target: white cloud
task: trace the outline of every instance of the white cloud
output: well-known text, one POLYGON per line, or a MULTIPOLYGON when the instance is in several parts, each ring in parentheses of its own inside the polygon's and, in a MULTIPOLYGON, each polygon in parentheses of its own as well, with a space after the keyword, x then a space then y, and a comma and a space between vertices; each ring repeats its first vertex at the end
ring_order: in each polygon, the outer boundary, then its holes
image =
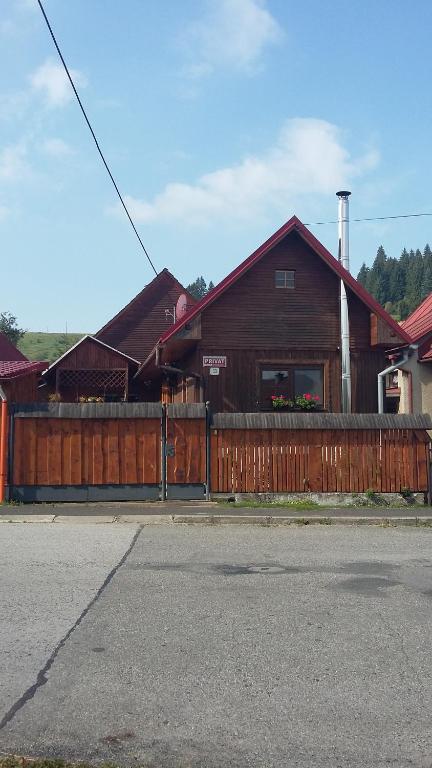
POLYGON ((26 161, 27 150, 23 143, 19 143, 19 144, 8 146, 0 150, 0 180, 5 181, 16 181, 27 175, 28 171, 28 167, 26 161))
POLYGON ((220 67, 242 70, 249 73, 257 67, 264 50, 268 45, 278 42, 283 36, 282 29, 276 20, 266 8, 266 0, 210 0, 208 13, 205 18, 190 25, 186 33, 185 46, 192 63, 186 70, 186 74, 197 79, 210 73, 220 67))
POLYGON ((284 211, 288 215, 296 209, 301 198, 331 194, 377 166, 379 159, 377 151, 371 150, 354 160, 342 143, 340 131, 337 126, 323 120, 308 118, 298 118, 286 121, 275 144, 261 155, 249 156, 237 165, 220 169, 202 176, 193 184, 171 182, 151 201, 137 199, 129 196, 126 200, 132 215, 138 222, 169 221, 178 220, 192 224, 199 224, 222 219, 226 221, 237 219, 245 220, 272 209, 284 211))
POLYGON ((68 156, 74 153, 74 150, 66 142, 59 138, 55 138, 48 139, 44 141, 41 148, 43 152, 51 156, 56 157, 63 157, 68 156))
MULTIPOLYGON (((62 65, 47 59, 30 77, 30 81, 33 89, 40 92, 44 95, 47 105, 51 107, 62 107, 74 98, 73 90, 62 65)), ((70 73, 74 82, 77 87, 86 87, 87 81, 83 74, 77 70, 70 69, 70 73)))

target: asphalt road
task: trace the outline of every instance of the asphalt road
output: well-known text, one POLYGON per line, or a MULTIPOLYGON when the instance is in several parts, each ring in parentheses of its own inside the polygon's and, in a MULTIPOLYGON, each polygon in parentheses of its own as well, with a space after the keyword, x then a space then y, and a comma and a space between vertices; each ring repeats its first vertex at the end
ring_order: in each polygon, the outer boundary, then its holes
POLYGON ((156 768, 285 768, 289 766, 329 768, 432 768, 432 671, 430 646, 432 635, 432 533, 431 529, 321 526, 280 528, 205 526, 143 527, 70 524, 66 526, 2 525, 0 532, 0 684, 0 751, 114 762, 156 768))

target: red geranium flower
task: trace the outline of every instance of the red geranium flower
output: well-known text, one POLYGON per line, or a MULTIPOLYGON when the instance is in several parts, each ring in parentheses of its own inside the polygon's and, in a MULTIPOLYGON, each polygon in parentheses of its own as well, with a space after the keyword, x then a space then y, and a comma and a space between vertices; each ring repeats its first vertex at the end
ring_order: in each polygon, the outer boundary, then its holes
POLYGON ((310 400, 312 399, 312 395, 310 393, 306 393, 305 395, 304 393, 304 398, 309 401, 310 400))

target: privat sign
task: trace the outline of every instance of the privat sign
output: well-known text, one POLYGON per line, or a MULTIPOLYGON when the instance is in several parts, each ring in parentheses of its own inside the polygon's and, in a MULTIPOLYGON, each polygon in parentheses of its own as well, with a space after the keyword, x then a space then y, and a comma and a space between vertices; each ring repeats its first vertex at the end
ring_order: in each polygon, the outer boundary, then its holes
POLYGON ((212 368, 216 367, 221 368, 221 367, 226 368, 227 366, 227 356, 203 356, 203 367, 208 367, 212 368))

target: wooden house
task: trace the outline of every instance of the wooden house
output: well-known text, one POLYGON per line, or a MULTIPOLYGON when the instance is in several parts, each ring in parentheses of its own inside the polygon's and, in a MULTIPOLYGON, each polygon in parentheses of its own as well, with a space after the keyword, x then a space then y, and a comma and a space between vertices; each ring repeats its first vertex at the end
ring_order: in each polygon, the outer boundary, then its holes
POLYGON ((272 409, 272 397, 281 395, 288 399, 307 393, 314 397, 322 410, 336 412, 341 411, 341 364, 340 293, 341 279, 345 283, 349 306, 352 412, 377 412, 377 375, 389 364, 384 350, 409 341, 409 336, 341 265, 297 218, 293 217, 173 326, 166 330, 136 374, 137 381, 158 383, 161 399, 170 402, 191 402, 210 401, 213 411, 251 412, 272 409))
POLYGON ((53 363, 44 373, 44 387, 41 391, 41 397, 70 402, 92 398, 100 398, 106 401, 129 400, 160 400, 159 388, 134 378, 139 366, 148 356, 160 336, 172 325, 179 298, 183 296, 188 308, 197 302, 168 270, 164 269, 127 305, 95 334, 86 336, 53 363))
POLYGON ((23 403, 36 401, 38 398, 38 385, 41 373, 46 367, 48 363, 40 361, 34 362, 28 360, 9 340, 3 333, 0 333, 0 385, 8 401, 12 403, 17 402, 23 403))

